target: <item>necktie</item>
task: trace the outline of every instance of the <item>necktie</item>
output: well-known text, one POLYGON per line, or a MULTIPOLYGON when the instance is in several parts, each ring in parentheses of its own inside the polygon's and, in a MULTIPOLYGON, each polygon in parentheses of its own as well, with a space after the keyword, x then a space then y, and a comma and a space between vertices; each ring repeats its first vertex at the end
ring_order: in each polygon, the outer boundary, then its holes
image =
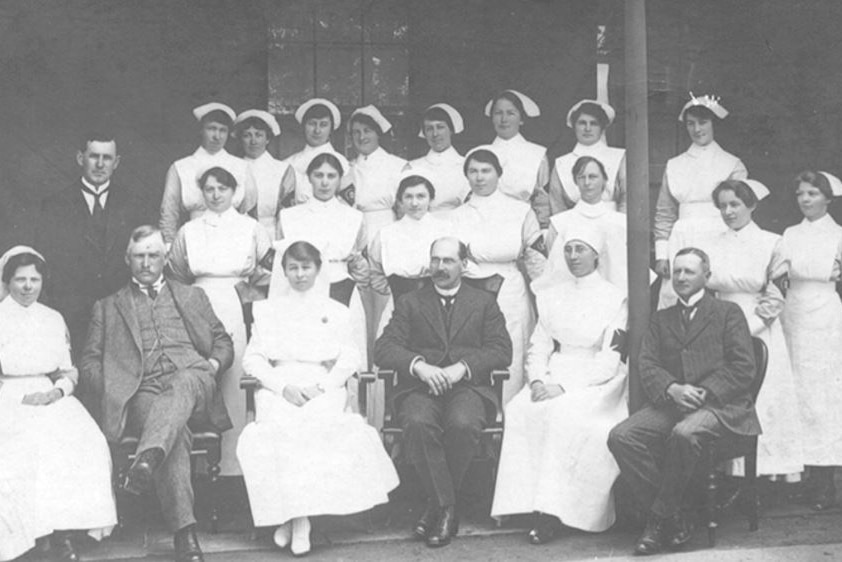
POLYGON ((82 183, 81 189, 94 197, 94 203, 92 209, 92 225, 98 239, 103 238, 105 233, 104 208, 102 204, 101 197, 108 192, 108 188, 104 189, 97 193, 82 183))
POLYGON ((455 300, 455 295, 450 296, 442 295, 441 294, 441 298, 443 306, 445 319, 445 323, 448 333, 449 333, 454 300, 455 300))
POLYGON ((151 285, 145 285, 145 288, 146 292, 150 299, 155 300, 157 296, 158 292, 154 286, 150 284, 151 285))
POLYGON ((690 324, 692 317, 693 312, 697 306, 693 305, 689 306, 682 304, 684 303, 679 303, 681 315, 682 328, 686 331, 690 324))

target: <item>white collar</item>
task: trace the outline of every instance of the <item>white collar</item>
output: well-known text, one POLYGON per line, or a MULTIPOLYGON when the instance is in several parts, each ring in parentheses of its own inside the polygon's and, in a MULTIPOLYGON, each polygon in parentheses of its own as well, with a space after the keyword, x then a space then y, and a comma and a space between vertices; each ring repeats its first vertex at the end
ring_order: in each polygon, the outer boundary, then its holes
POLYGON ((808 218, 804 217, 801 224, 808 228, 821 228, 826 225, 830 222, 835 222, 827 211, 821 218, 811 221, 808 218))
POLYGON ((82 184, 84 185, 92 191, 98 194, 105 190, 109 188, 110 184, 110 180, 107 181, 100 186, 96 186, 91 183, 83 176, 81 179, 82 184))
MULTIPOLYGON (((165 278, 163 274, 161 274, 158 279, 150 286, 159 294, 165 283, 165 278)), ((143 284, 135 278, 133 276, 131 280, 139 289, 144 290, 151 285, 143 284)))
POLYGON ((461 287, 461 281, 455 288, 447 289, 440 289, 437 285, 433 285, 435 291, 439 297, 452 297, 456 295, 461 287))
POLYGON ((690 157, 698 158, 715 153, 716 152, 721 149, 715 140, 712 140, 709 144, 705 146, 701 146, 695 143, 691 143, 690 147, 689 147, 686 152, 690 157))
POLYGON ((605 148, 609 147, 603 138, 598 140, 598 141, 591 145, 585 145, 577 142, 572 151, 572 153, 578 156, 596 155, 602 152, 605 148))
POLYGON ((194 153, 194 156, 205 159, 215 159, 228 154, 224 147, 215 153, 212 154, 206 150, 201 144, 194 153))
POLYGON ((607 213, 609 209, 603 200, 601 200, 594 204, 588 203, 581 199, 575 204, 574 209, 580 214, 589 218, 595 218, 603 215, 607 213))
POLYGON ((574 283, 579 287, 583 287, 592 286, 598 284, 602 279, 601 275, 596 268, 594 271, 584 276, 580 277, 574 277, 574 283))
POLYGON ((685 302, 681 297, 678 297, 678 302, 682 304, 686 307, 693 307, 697 305, 704 296, 705 292, 704 287, 694 294, 685 302))
POLYGON ((356 159, 357 163, 368 163, 373 162, 383 157, 387 153, 382 147, 378 146, 373 152, 367 155, 359 154, 356 159))
POLYGON ((452 145, 442 152, 437 152, 432 149, 428 151, 426 158, 431 161, 436 162, 457 161, 461 159, 462 157, 455 149, 452 145))
POLYGON ((248 162, 258 163, 256 162, 262 163, 271 161, 276 159, 269 153, 267 149, 262 154, 256 158, 243 157, 248 162))
POLYGON ((735 230, 730 227, 726 229, 725 233, 734 237, 743 237, 752 233, 759 230, 759 227, 752 220, 739 230, 735 230))
POLYGON ((218 226, 223 223, 229 222, 239 214, 233 205, 221 213, 215 213, 209 209, 199 218, 205 223, 211 226, 218 226))
POLYGON ((492 143, 493 146, 502 146, 518 144, 526 144, 529 142, 524 138, 520 132, 508 139, 504 139, 498 135, 492 143))

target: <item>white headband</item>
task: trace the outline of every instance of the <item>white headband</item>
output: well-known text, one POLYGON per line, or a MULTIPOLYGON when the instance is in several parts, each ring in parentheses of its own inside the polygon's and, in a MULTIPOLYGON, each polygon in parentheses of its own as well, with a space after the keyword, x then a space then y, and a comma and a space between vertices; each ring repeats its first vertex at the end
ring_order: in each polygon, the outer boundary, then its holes
POLYGON ((690 92, 690 99, 683 107, 678 117, 678 121, 683 122, 686 111, 691 107, 701 106, 710 110, 714 115, 720 119, 724 119, 730 113, 719 102, 720 98, 708 94, 703 96, 697 97, 690 92))

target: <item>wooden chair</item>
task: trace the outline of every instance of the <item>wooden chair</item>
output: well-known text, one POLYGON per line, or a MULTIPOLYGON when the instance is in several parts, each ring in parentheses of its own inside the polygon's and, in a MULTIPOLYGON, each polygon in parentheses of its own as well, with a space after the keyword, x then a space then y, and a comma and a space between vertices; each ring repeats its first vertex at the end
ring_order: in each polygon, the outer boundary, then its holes
MULTIPOLYGON (((739 493, 742 497, 751 532, 756 531, 759 525, 759 505, 757 489, 757 450, 758 436, 754 436, 734 436, 716 441, 704 451, 706 475, 705 514, 707 519, 708 541, 710 547, 714 547, 716 541, 717 517, 719 509, 717 505, 718 475, 717 467, 720 463, 733 459, 744 458, 745 475, 741 484, 739 493)), ((751 393, 755 404, 765 377, 768 361, 768 348, 762 340, 756 337, 752 337, 757 373, 751 387, 751 393)))

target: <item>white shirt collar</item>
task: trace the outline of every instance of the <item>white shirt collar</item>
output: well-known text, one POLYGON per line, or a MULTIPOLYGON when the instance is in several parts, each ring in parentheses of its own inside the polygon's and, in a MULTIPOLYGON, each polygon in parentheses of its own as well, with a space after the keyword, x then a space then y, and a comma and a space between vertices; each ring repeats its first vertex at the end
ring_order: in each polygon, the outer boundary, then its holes
POLYGON ((82 184, 88 188, 95 193, 99 193, 109 188, 110 184, 110 180, 107 181, 99 186, 96 186, 91 183, 83 176, 81 179, 82 184))
POLYGON ((678 302, 682 304, 687 307, 692 307, 697 305, 704 296, 705 292, 704 287, 694 294, 685 302, 681 297, 678 297, 678 302))
POLYGON ((591 218, 595 218, 604 215, 609 209, 603 200, 601 200, 594 204, 588 203, 581 199, 580 199, 573 208, 582 215, 591 218))
POLYGON ((434 284, 434 288, 439 297, 452 297, 456 295, 461 287, 461 281, 455 288, 447 289, 442 289, 438 287, 438 286, 434 284))
MULTIPOLYGON (((156 290, 159 294, 165 283, 165 278, 162 273, 155 282, 150 285, 156 290)), ((132 277, 131 281, 146 294, 146 288, 148 285, 140 283, 136 278, 132 277)))

